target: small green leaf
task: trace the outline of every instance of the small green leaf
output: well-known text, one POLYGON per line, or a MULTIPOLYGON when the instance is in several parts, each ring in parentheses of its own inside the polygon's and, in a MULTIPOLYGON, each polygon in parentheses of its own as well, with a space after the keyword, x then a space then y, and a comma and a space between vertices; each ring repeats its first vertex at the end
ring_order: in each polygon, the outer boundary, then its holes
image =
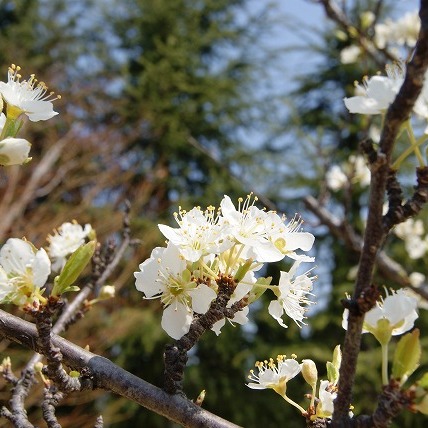
POLYGON ((266 278, 262 277, 257 280, 252 289, 250 293, 249 292, 248 304, 252 303, 261 297, 261 295, 265 292, 267 288, 266 286, 269 286, 272 280, 272 277, 268 277, 266 278))
POLYGON ((242 280, 250 268, 253 263, 253 261, 252 259, 248 259, 244 264, 239 267, 234 277, 235 282, 238 283, 242 280))
POLYGON ((59 276, 55 277, 54 286, 51 295, 54 296, 59 296, 67 291, 76 291, 76 288, 70 287, 77 279, 89 262, 90 261, 95 250, 96 241, 91 241, 86 244, 78 248, 69 258, 59 276))
POLYGON ((70 286, 65 288, 62 292, 62 294, 66 293, 67 292, 75 292, 80 291, 80 287, 72 285, 70 286))
POLYGON ((339 378, 339 368, 335 366, 334 365, 333 363, 329 362, 326 363, 327 371, 327 377, 330 383, 334 384, 335 386, 338 382, 339 378))
POLYGON ((337 345, 334 350, 333 353, 333 360, 332 362, 335 367, 339 370, 341 365, 342 357, 342 355, 340 345, 337 345))
POLYGON ((339 373, 342 357, 340 346, 341 345, 337 345, 334 350, 333 353, 333 361, 331 362, 328 361, 326 364, 327 372, 327 377, 330 383, 331 383, 335 385, 338 383, 339 377, 339 373))
POLYGON ((412 332, 405 335, 399 341, 394 355, 392 369, 392 377, 395 379, 400 380, 401 386, 405 382, 410 375, 414 372, 419 365, 421 354, 421 347, 419 339, 420 334, 419 329, 414 329, 412 332))

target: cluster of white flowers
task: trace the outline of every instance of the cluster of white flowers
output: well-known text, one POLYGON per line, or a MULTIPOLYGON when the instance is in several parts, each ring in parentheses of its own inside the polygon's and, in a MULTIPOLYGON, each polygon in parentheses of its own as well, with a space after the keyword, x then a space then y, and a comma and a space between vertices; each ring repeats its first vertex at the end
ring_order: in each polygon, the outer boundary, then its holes
POLYGON ((397 45, 402 46, 406 45, 411 48, 415 46, 420 28, 421 24, 417 9, 416 11, 407 12, 397 20, 392 20, 391 18, 387 18, 384 23, 379 23, 375 25, 375 32, 374 39, 375 43, 379 48, 383 49, 389 46, 397 45))
MULTIPOLYGON (((269 313, 285 328, 282 316, 284 312, 298 324, 303 324, 306 305, 310 303, 307 296, 311 292, 313 277, 307 273, 296 276, 296 271, 301 262, 311 262, 315 259, 295 250, 310 251, 315 238, 312 234, 301 231, 301 220, 296 218, 287 223, 275 212, 257 208, 254 204, 257 198, 249 194, 245 200, 241 198, 237 209, 228 195, 223 197, 219 210, 212 206, 203 211, 198 206, 187 212, 182 210, 174 215, 179 226, 175 228, 164 225, 159 225, 160 230, 168 240, 167 246, 154 248, 150 257, 139 266, 140 271, 135 273, 136 288, 144 293, 146 298, 160 298, 164 306, 162 321, 162 327, 172 338, 178 339, 188 332, 195 314, 205 314, 219 292, 217 280, 222 276, 229 276, 235 279, 237 285, 228 304, 229 307, 255 291, 271 289, 276 297, 269 305, 269 313), (285 256, 295 261, 289 272, 282 272, 278 285, 273 285, 265 278, 256 279, 255 272, 261 269, 264 263, 281 261, 285 256)), ((248 307, 244 305, 243 310, 237 312, 231 322, 242 324, 247 322, 248 307)), ((218 335, 225 322, 223 318, 212 327, 218 335)))
POLYGON ((3 103, 6 104, 6 114, 0 113, 0 165, 10 165, 23 164, 32 159, 28 157, 30 151, 31 145, 27 140, 20 138, 15 138, 23 123, 19 119, 22 115, 26 115, 30 121, 36 122, 49 119, 58 114, 53 109, 52 101, 61 97, 59 96, 55 97, 53 92, 48 92, 48 88, 44 82, 38 82, 34 75, 31 75, 28 80, 21 80, 20 67, 13 64, 9 68, 7 82, 0 81, 0 110, 3 110, 3 103))
POLYGON ((418 259, 423 257, 428 250, 428 235, 425 235, 424 225, 421 219, 414 220, 416 219, 409 218, 409 219, 395 226, 394 231, 395 235, 404 240, 406 250, 408 254, 411 259, 418 259))
MULTIPOLYGON (((389 53, 395 56, 399 60, 401 53, 399 48, 411 49, 415 46, 420 28, 420 19, 418 15, 418 11, 406 12, 402 17, 395 21, 388 17, 383 23, 375 23, 373 40, 376 46, 381 49, 388 49, 389 53)), ((361 47, 356 45, 351 45, 344 48, 340 53, 340 60, 342 64, 351 64, 356 63, 363 52, 361 47)), ((375 18, 374 14, 369 11, 364 13, 362 19, 367 26, 372 24, 375 18)))
POLYGON ((349 182, 358 183, 360 186, 365 187, 369 185, 371 177, 369 169, 363 156, 357 155, 351 155, 346 163, 345 161, 341 166, 337 165, 332 165, 326 175, 326 181, 328 188, 334 191, 340 190, 346 187, 349 182))
POLYGON ((37 307, 47 301, 43 295, 44 288, 53 269, 52 261, 57 264, 59 257, 62 264, 66 257, 73 253, 84 244, 84 237, 87 237, 92 229, 90 225, 86 225, 85 228, 75 223, 64 223, 53 237, 48 237, 50 244, 46 252, 45 248, 38 249, 31 243, 24 239, 9 238, 0 250, 0 303, 12 303, 20 307, 37 307))

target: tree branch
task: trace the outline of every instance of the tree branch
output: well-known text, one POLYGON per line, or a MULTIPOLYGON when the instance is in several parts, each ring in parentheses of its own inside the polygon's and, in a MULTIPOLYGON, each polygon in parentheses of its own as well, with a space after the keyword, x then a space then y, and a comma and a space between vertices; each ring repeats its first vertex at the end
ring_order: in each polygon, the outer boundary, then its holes
MULTIPOLYGON (((205 410, 179 395, 170 395, 158 388, 124 370, 107 359, 87 351, 52 333, 52 342, 54 346, 59 348, 63 356, 63 361, 66 365, 91 377, 95 387, 111 391, 135 402, 142 406, 171 420, 185 427, 196 428, 208 427, 213 428, 237 428, 238 426, 219 417, 205 410)), ((37 352, 41 350, 37 346, 37 331, 33 324, 0 310, 0 333, 10 340, 22 345, 37 352)))
MULTIPOLYGON (((304 198, 305 206, 318 218, 320 222, 328 227, 333 236, 344 242, 347 247, 359 255, 362 249, 363 243, 361 236, 356 233, 354 229, 333 214, 324 207, 320 205, 318 201, 312 196, 308 196, 304 198)), ((384 278, 393 282, 402 287, 406 287, 410 288, 416 293, 428 301, 428 285, 424 285, 420 287, 415 287, 411 285, 409 278, 403 267, 398 263, 392 259, 382 250, 377 252, 376 265, 380 273, 384 278)))
MULTIPOLYGON (((373 270, 377 254, 386 237, 383 225, 382 209, 393 147, 400 128, 403 122, 407 120, 418 97, 422 90, 425 75, 428 65, 428 0, 421 0, 420 16, 421 20, 421 28, 413 57, 407 67, 406 74, 403 84, 396 98, 388 109, 379 145, 378 162, 371 166, 371 182, 367 223, 353 298, 355 302, 366 288, 370 286, 373 276, 373 270)), ((352 389, 354 383, 357 360, 360 349, 362 327, 365 314, 350 311, 348 321, 348 328, 346 332, 342 363, 340 373, 338 396, 335 401, 333 427, 345 427, 349 425, 349 408, 351 403, 352 389)))

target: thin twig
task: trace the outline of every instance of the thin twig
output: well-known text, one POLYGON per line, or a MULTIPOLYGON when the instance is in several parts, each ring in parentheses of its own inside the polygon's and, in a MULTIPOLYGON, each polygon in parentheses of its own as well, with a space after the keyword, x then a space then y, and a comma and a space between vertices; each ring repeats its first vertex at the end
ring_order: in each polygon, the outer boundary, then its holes
MULTIPOLYGON (((343 241, 346 247, 360 255, 363 245, 363 240, 350 225, 340 219, 324 207, 320 205, 316 198, 308 196, 304 198, 305 206, 318 218, 320 222, 329 228, 330 233, 338 239, 343 241)), ((391 258, 381 249, 377 254, 376 261, 376 265, 381 275, 386 279, 402 287, 408 287, 428 301, 428 284, 421 285, 420 287, 414 287, 410 282, 408 275, 402 266, 391 258)))

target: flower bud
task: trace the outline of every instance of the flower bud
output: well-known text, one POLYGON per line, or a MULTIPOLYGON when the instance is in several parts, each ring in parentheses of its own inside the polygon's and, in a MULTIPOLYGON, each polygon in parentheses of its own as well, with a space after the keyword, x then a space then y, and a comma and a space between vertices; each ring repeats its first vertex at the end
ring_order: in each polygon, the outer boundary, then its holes
POLYGON ((302 374, 306 382, 314 389, 315 389, 318 378, 318 374, 316 366, 313 360, 308 359, 304 359, 303 361, 302 359, 302 374))
POLYGON ((115 296, 115 287, 111 285, 104 285, 100 290, 100 292, 98 298, 100 300, 105 300, 116 297, 115 296))
POLYGON ((2 361, 2 362, 0 366, 0 372, 6 372, 11 370, 11 361, 10 357, 5 357, 2 361))
POLYGON ((28 141, 24 139, 8 137, 0 141, 0 165, 8 166, 13 165, 21 165, 30 161, 32 159, 28 157, 31 145, 28 141))
POLYGON ((43 368, 43 364, 42 362, 38 362, 34 364, 34 368, 35 372, 41 373, 43 368))

